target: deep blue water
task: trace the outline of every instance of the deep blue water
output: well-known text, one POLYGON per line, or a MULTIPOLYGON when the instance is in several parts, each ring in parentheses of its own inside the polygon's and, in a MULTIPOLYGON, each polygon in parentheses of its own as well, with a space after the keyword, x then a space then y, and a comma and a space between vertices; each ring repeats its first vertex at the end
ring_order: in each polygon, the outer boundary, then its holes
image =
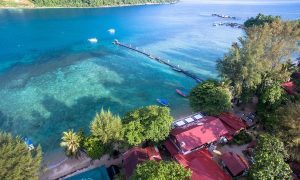
POLYGON ((179 87, 189 89, 196 85, 195 81, 183 75, 177 73, 165 66, 152 61, 143 56, 112 44, 113 39, 142 48, 156 55, 170 60, 170 62, 191 71, 204 79, 218 77, 215 67, 216 60, 224 55, 230 47, 232 42, 244 34, 241 30, 228 27, 212 27, 213 22, 231 21, 210 16, 214 13, 228 14, 239 18, 236 22, 242 22, 260 12, 267 14, 280 15, 285 19, 295 19, 300 18, 300 4, 260 5, 208 5, 183 2, 173 5, 162 5, 110 8, 86 9, 66 9, 0 10, 0 129, 31 138, 35 144, 41 143, 45 152, 49 152, 59 148, 59 139, 63 130, 83 128, 87 129, 96 112, 102 108, 109 109, 115 113, 121 115, 128 111, 140 106, 156 104, 156 98, 163 97, 169 99, 171 106, 171 113, 176 117, 190 112, 187 100, 182 98, 175 93, 175 88, 179 87), (99 39, 98 44, 91 44, 86 40, 94 37, 99 39), (117 32, 113 35, 107 31, 113 27, 117 32))

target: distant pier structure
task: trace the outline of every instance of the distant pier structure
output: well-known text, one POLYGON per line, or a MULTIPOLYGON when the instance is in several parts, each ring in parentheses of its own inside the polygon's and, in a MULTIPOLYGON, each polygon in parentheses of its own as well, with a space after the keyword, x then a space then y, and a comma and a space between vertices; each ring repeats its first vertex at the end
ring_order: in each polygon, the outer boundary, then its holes
POLYGON ((203 80, 196 75, 192 73, 181 68, 178 67, 180 66, 176 66, 170 63, 169 60, 165 60, 159 57, 157 57, 148 53, 144 50, 143 51, 138 49, 137 47, 133 47, 130 45, 123 44, 117 40, 114 40, 113 44, 126 48, 133 51, 137 52, 146 56, 151 59, 163 64, 167 65, 168 66, 173 70, 177 72, 181 73, 195 80, 196 82, 201 83, 203 80))

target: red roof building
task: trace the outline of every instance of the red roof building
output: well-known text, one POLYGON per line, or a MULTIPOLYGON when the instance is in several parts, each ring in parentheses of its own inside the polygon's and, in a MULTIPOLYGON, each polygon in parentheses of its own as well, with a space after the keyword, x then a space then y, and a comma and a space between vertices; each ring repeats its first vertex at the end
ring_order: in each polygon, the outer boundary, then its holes
POLYGON ((286 82, 282 84, 282 86, 286 91, 289 95, 296 95, 297 93, 298 88, 296 86, 293 82, 294 81, 288 81, 290 82, 286 82))
POLYGON ((224 164, 232 175, 233 176, 241 175, 243 172, 249 168, 249 165, 245 159, 239 155, 235 153, 231 152, 226 152, 228 153, 224 153, 221 158, 224 164))
POLYGON ((148 147, 144 149, 143 148, 135 147, 131 149, 130 149, 123 154, 123 162, 125 170, 126 178, 128 180, 129 180, 133 173, 137 165, 138 164, 142 163, 148 160, 152 160, 159 161, 161 160, 161 157, 157 148, 155 147, 148 147))
POLYGON ((186 155, 180 154, 175 155, 174 157, 177 161, 179 163, 186 168, 190 169, 192 171, 192 175, 191 179, 194 180, 231 180, 230 176, 225 173, 212 158, 214 158, 212 156, 206 148, 205 148, 198 150, 186 155))
POLYGON ((178 151, 183 154, 187 154, 204 146, 220 139, 220 137, 227 135, 229 132, 225 126, 223 124, 220 119, 214 117, 206 116, 208 117, 204 117, 201 123, 195 124, 188 127, 183 128, 177 127, 179 128, 175 128, 171 131, 169 140, 171 140, 165 143, 166 146, 169 151, 174 151, 174 145, 177 150, 178 151))
POLYGON ((228 130, 230 134, 231 135, 235 135, 241 131, 241 130, 246 129, 247 126, 246 125, 241 118, 240 118, 234 114, 229 112, 225 112, 227 113, 222 113, 219 117, 219 118, 223 123, 228 130))

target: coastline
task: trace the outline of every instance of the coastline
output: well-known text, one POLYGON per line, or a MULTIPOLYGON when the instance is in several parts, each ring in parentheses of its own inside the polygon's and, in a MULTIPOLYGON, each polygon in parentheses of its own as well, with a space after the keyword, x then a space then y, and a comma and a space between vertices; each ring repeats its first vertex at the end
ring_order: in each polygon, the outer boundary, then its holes
POLYGON ((14 9, 31 9, 29 10, 36 9, 89 9, 106 8, 112 8, 125 7, 138 6, 142 6, 159 5, 169 5, 178 3, 180 1, 173 1, 175 2, 158 3, 145 3, 131 4, 113 5, 98 6, 94 7, 80 7, 72 6, 68 7, 58 6, 49 7, 29 6, 11 7, 2 7, 1 5, 0 10, 4 9, 2 10, 9 9, 7 10, 14 9))

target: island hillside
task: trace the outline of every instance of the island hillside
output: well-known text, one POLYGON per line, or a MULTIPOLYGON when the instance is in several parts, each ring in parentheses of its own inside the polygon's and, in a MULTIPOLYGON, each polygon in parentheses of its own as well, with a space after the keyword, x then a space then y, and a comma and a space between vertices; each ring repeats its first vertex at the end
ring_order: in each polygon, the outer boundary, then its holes
POLYGON ((174 3, 177 1, 175 0, 30 0, 0 0, 0 7, 91 7, 112 6, 117 6, 130 5, 147 4, 151 4, 170 3, 174 3))

